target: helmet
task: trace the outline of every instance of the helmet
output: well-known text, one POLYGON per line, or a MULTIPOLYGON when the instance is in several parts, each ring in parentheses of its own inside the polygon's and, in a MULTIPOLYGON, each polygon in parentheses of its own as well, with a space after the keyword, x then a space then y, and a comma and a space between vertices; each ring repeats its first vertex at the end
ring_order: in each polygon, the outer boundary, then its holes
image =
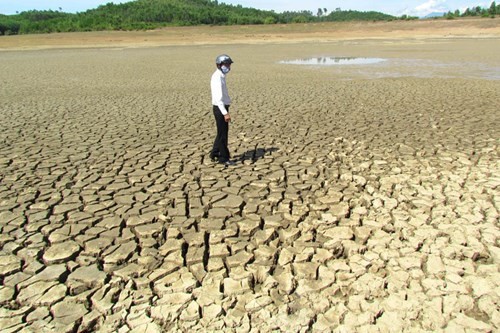
POLYGON ((219 65, 223 64, 224 63, 233 63, 232 59, 227 55, 225 54, 221 54, 223 55, 219 55, 216 59, 216 64, 219 65))

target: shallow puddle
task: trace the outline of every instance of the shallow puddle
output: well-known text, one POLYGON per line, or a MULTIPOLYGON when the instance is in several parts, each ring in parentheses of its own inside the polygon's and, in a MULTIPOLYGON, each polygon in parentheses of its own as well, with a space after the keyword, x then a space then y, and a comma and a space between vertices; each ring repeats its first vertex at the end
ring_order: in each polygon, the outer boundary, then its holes
POLYGON ((388 59, 380 58, 358 57, 333 57, 323 56, 289 60, 283 60, 279 62, 280 64, 291 65, 306 65, 314 67, 321 66, 331 66, 330 71, 337 73, 352 79, 356 77, 362 77, 375 79, 380 78, 414 77, 423 78, 471 78, 493 80, 500 80, 500 67, 479 63, 469 62, 465 63, 461 62, 441 62, 432 60, 416 59, 402 59, 394 58, 388 59))
POLYGON ((387 59, 377 58, 372 58, 350 57, 314 57, 312 58, 299 59, 291 60, 284 60, 279 62, 283 64, 302 65, 322 65, 327 66, 350 65, 360 65, 373 64, 383 62, 387 59))

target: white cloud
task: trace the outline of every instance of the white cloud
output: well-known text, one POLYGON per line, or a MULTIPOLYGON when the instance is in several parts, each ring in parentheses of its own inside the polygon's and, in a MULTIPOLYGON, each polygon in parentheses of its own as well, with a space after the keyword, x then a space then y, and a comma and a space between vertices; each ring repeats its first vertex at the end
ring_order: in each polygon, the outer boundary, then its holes
POLYGON ((430 0, 420 5, 415 7, 414 12, 415 14, 423 16, 433 12, 445 12, 449 10, 445 0, 430 0))

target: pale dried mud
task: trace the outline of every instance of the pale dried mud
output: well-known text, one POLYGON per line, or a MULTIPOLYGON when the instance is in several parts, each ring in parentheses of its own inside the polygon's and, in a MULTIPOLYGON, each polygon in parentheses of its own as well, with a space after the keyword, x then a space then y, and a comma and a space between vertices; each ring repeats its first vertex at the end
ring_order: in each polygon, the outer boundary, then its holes
POLYGON ((500 330, 499 174, 500 80, 485 74, 498 74, 500 47, 498 38, 406 39, 293 43, 239 44, 126 48, 96 48, 5 51, 0 53, 0 327, 3 332, 159 332, 163 331, 290 332, 492 332, 500 330), (238 165, 225 169, 207 158, 216 131, 210 104, 209 79, 218 53, 229 53, 235 62, 227 81, 233 100, 229 147, 238 165), (391 62, 378 66, 296 66, 280 64, 281 60, 322 57, 381 57, 391 62))

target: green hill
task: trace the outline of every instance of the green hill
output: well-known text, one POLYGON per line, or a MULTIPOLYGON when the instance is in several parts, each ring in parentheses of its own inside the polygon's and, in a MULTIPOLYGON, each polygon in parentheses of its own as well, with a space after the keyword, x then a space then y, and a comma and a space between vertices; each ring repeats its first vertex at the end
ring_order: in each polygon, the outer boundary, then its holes
POLYGON ((13 34, 111 30, 138 30, 151 29, 168 26, 209 25, 237 25, 335 21, 359 20, 392 20, 397 18, 377 12, 341 11, 337 10, 327 15, 327 10, 319 9, 316 15, 309 11, 276 13, 272 11, 261 10, 226 4, 221 2, 208 0, 138 0, 121 4, 109 3, 87 11, 74 14, 55 11, 28 11, 13 15, 0 15, 0 35, 13 34))

